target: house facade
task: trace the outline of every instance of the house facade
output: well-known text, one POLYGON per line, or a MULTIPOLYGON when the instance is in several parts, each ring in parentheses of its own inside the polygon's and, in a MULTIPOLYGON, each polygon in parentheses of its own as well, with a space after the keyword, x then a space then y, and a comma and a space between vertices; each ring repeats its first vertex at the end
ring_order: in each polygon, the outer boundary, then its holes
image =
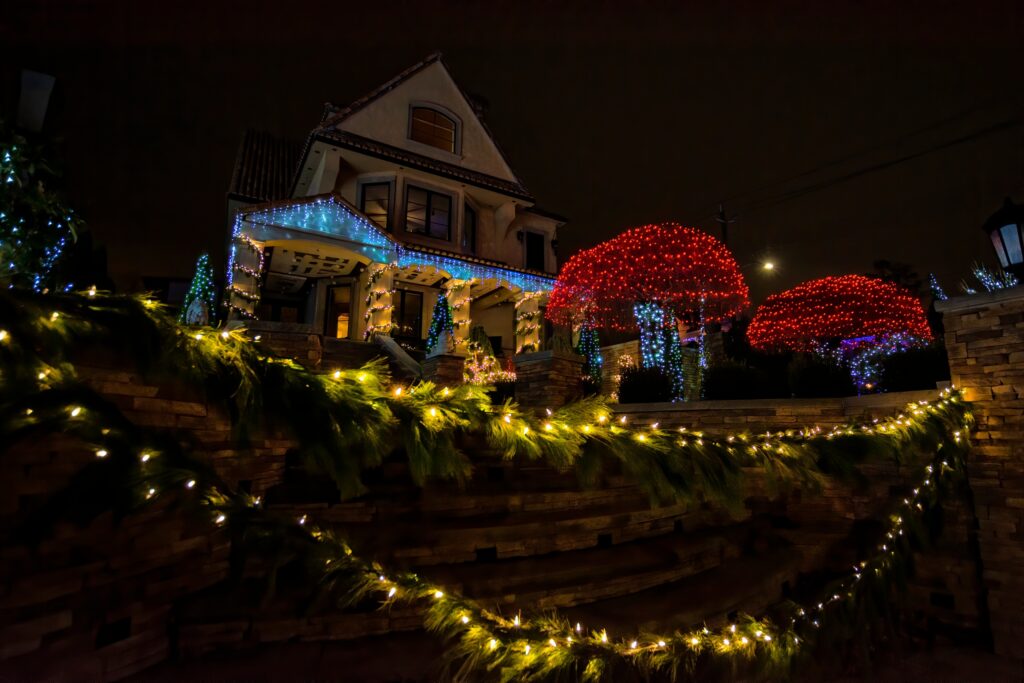
POLYGON ((544 341, 541 311, 557 271, 557 231, 565 219, 537 208, 533 197, 513 171, 482 118, 482 107, 458 86, 440 55, 435 53, 345 108, 326 105, 320 122, 299 149, 257 134, 247 134, 236 164, 229 200, 231 220, 226 303, 233 319, 255 319, 292 326, 331 338, 361 341, 388 334, 409 348, 423 348, 437 296, 444 292, 454 309, 456 353, 464 354, 471 329, 482 325, 496 351, 507 355, 540 348, 544 341))

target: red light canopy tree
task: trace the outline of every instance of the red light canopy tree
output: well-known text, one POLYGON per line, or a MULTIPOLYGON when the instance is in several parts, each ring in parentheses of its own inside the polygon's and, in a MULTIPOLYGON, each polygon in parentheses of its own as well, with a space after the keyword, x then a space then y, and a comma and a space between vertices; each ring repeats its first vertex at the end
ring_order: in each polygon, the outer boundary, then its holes
POLYGON ((563 266, 549 299, 546 316, 557 324, 583 328, 602 328, 623 331, 639 330, 641 338, 641 357, 644 367, 662 367, 672 379, 676 398, 682 398, 681 348, 675 324, 677 318, 689 322, 720 320, 736 314, 749 306, 749 291, 732 254, 720 241, 702 231, 674 223, 663 223, 630 229, 614 238, 575 255, 563 266))
POLYGON ((707 320, 721 320, 737 314, 749 306, 749 290, 731 253, 718 239, 697 229, 672 222, 633 228, 590 249, 575 254, 562 268, 548 303, 547 317, 557 324, 570 325, 590 324, 599 328, 629 331, 638 329, 634 307, 638 303, 657 304, 674 317, 696 323, 702 309, 707 320))
POLYGON ((891 282, 859 275, 843 275, 812 280, 786 291, 769 296, 758 309, 747 330, 748 339, 752 347, 763 350, 786 350, 832 355, 848 365, 857 387, 871 389, 878 370, 878 358, 931 340, 932 335, 920 300, 908 290, 891 282))

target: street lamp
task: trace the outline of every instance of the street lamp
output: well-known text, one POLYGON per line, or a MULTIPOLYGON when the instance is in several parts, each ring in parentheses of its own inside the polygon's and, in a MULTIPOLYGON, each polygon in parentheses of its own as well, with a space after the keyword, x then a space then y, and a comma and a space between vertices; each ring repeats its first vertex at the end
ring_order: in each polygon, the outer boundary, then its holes
POLYGON ((1024 224, 1024 205, 1015 204, 1007 197, 1002 207, 993 214, 984 224, 982 228, 990 237, 1002 268, 1020 277, 1024 277, 1024 224))

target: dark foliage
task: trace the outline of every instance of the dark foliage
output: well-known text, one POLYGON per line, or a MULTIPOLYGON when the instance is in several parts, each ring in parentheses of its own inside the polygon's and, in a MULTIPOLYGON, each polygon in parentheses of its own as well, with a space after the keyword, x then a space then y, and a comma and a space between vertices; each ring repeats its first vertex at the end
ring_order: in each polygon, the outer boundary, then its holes
POLYGON ((515 381, 507 381, 503 382, 497 382, 493 383, 493 389, 487 392, 487 394, 493 404, 497 405, 509 401, 514 400, 515 396, 515 381))
POLYGON ((893 392, 936 388, 936 382, 950 380, 950 373, 947 354, 944 345, 933 344, 925 347, 915 348, 883 358, 881 365, 881 386, 886 391, 893 392))
POLYGON ((779 398, 789 397, 788 386, 781 374, 735 361, 726 361, 708 369, 703 377, 703 398, 710 400, 729 400, 779 398))
POLYGON ((825 360, 810 354, 800 354, 793 357, 788 369, 789 386, 792 396, 799 398, 819 398, 853 396, 857 393, 848 370, 838 363, 825 360))
POLYGON ((602 384, 600 380, 588 375, 584 375, 581 379, 581 383, 582 395, 586 397, 589 396, 596 396, 600 394, 602 384))
POLYGON ((662 368, 656 367, 645 368, 632 366, 621 369, 618 396, 619 403, 634 403, 667 402, 672 400, 673 389, 671 380, 662 368))

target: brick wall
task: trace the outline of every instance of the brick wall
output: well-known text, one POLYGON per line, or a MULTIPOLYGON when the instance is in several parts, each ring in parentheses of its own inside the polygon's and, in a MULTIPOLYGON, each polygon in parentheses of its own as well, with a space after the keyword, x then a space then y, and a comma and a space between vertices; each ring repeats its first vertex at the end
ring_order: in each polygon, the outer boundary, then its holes
POLYGON ((969 466, 969 473, 977 518, 979 545, 994 647, 997 654, 1024 659, 1024 288, 1016 288, 999 292, 957 298, 936 304, 942 314, 953 383, 965 389, 968 400, 974 402, 977 425, 969 466))

